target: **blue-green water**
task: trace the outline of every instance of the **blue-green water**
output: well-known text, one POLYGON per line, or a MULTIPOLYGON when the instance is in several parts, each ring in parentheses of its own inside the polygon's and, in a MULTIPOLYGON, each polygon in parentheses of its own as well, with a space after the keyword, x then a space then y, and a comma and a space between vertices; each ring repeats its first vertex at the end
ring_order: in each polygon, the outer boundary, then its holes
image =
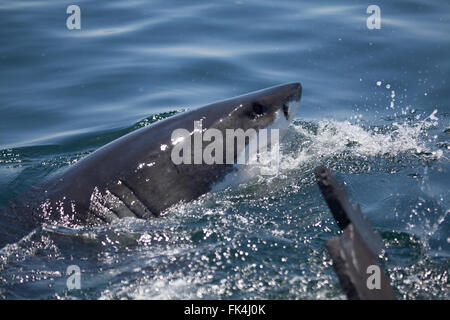
POLYGON ((316 1, 312 2, 255 0, 219 1, 8 1, 0 0, 0 203, 1 207, 55 170, 67 166, 106 143, 134 129, 166 117, 175 112, 281 83, 301 81, 304 89, 297 118, 284 141, 280 174, 253 179, 167 210, 163 218, 150 221, 127 219, 111 225, 73 229, 40 227, 18 242, 0 249, 0 298, 129 298, 344 299, 325 248, 325 241, 339 232, 314 181, 313 168, 326 163, 345 184, 352 201, 357 202, 382 235, 387 248, 383 260, 398 298, 449 299, 450 237, 449 216, 450 72, 450 4, 446 1, 316 1), (81 30, 66 29, 66 8, 72 3, 81 6, 81 30), (381 30, 370 30, 366 26, 366 8, 373 3, 381 7, 381 30), (66 285, 68 265, 81 266, 81 290, 69 291, 66 285))

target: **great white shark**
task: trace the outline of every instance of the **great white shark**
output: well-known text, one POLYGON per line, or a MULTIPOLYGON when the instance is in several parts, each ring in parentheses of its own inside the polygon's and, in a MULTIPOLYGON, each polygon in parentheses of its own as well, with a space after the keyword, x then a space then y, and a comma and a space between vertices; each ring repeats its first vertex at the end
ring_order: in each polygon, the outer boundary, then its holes
POLYGON ((50 221, 54 221, 68 225, 93 224, 111 221, 118 218, 133 217, 148 219, 159 216, 165 209, 181 201, 188 202, 210 191, 214 185, 222 181, 233 169, 233 164, 185 164, 175 165, 171 159, 171 152, 174 145, 171 136, 174 130, 183 129, 194 132, 194 121, 201 121, 203 129, 217 129, 224 133, 226 129, 258 130, 268 128, 279 128, 281 137, 294 117, 301 98, 302 88, 300 83, 290 83, 253 92, 211 104, 173 116, 125 135, 105 145, 59 173, 33 188, 22 197, 12 202, 4 216, 11 221, 6 225, 0 226, 0 234, 13 233, 23 236, 30 227, 50 221))

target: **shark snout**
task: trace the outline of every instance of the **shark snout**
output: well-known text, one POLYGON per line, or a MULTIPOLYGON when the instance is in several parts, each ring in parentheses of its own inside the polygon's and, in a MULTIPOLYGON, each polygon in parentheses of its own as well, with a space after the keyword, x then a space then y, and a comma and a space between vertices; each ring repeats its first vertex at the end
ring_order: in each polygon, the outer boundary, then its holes
POLYGON ((290 83, 292 84, 287 84, 284 89, 286 90, 287 94, 286 102, 283 104, 282 109, 284 115, 286 119, 286 120, 291 121, 295 118, 296 112, 299 106, 300 101, 302 93, 302 87, 300 83, 290 83))

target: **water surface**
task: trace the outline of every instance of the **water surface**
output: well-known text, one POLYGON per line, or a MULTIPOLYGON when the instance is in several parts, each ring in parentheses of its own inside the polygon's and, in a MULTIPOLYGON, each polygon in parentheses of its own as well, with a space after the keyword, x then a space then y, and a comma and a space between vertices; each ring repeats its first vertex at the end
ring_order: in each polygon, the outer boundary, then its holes
POLYGON ((66 28, 66 8, 73 2, 50 0, 44 1, 0 1, 0 206, 59 168, 63 168, 123 134, 187 109, 277 84, 299 81, 304 85, 301 106, 283 144, 280 174, 256 178, 167 210, 163 218, 150 221, 127 219, 110 225, 73 229, 46 226, 35 230, 20 241, 0 249, 0 298, 65 298, 260 299, 344 299, 325 248, 325 241, 339 232, 313 179, 313 168, 324 163, 345 183, 352 201, 357 202, 381 234, 387 248, 383 261, 397 296, 406 299, 449 299, 448 275, 450 266, 449 181, 450 109, 449 105, 450 5, 447 1, 375 1, 381 7, 381 30, 367 30, 366 23, 368 2, 323 0, 305 3, 298 1, 75 1, 82 9, 82 29, 70 31, 66 28), (68 291, 65 272, 69 265, 80 265, 82 272, 82 290, 68 291))

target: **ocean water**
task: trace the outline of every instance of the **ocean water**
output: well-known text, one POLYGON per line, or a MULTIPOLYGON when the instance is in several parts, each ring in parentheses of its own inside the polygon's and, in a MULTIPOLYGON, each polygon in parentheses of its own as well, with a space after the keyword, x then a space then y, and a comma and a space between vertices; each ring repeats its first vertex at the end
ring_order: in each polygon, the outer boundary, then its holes
POLYGON ((300 81, 304 92, 296 118, 282 144, 281 170, 277 176, 260 176, 167 210, 161 218, 148 221, 126 219, 109 225, 69 229, 59 226, 37 228, 19 241, 0 248, 0 298, 53 299, 345 299, 325 248, 325 241, 339 232, 313 178, 314 167, 325 163, 345 185, 352 202, 358 202, 384 240, 386 250, 382 260, 398 299, 449 299, 450 239, 449 207, 450 91, 450 3, 446 1, 343 1, 319 0, 314 2, 253 0, 219 1, 114 1, 0 0, 0 206, 6 206, 9 201, 59 168, 66 167, 110 141, 140 127, 205 104, 277 84, 300 81), (66 8, 72 3, 81 7, 81 30, 66 29, 66 8), (368 5, 377 3, 381 10, 381 30, 369 30, 366 25, 368 5), (81 290, 68 290, 66 270, 71 264, 81 267, 81 290))

